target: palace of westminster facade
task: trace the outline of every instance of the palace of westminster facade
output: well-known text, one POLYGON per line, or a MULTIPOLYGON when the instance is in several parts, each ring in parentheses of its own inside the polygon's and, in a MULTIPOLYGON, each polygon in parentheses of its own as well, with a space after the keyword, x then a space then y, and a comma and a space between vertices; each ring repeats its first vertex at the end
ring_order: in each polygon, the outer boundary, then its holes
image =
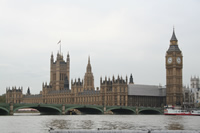
POLYGON ((66 62, 60 53, 57 54, 56 61, 52 53, 50 63, 50 80, 49 84, 43 83, 42 87, 42 91, 36 95, 32 95, 28 87, 27 94, 23 94, 23 89, 14 87, 10 88, 11 87, 6 88, 6 103, 35 103, 58 104, 76 104, 93 105, 116 106, 141 106, 156 107, 160 107, 164 105, 182 105, 183 101, 182 76, 182 53, 178 46, 178 41, 173 30, 172 37, 170 41, 170 45, 165 57, 166 59, 166 87, 147 85, 140 85, 134 84, 132 74, 128 81, 128 77, 123 78, 118 76, 119 77, 112 77, 111 79, 106 77, 104 79, 100 78, 100 89, 98 86, 95 90, 94 83, 94 78, 90 61, 90 56, 88 59, 88 63, 86 68, 86 72, 83 80, 79 79, 71 80, 71 89, 69 88, 70 80, 70 57, 68 53, 67 55, 66 62))

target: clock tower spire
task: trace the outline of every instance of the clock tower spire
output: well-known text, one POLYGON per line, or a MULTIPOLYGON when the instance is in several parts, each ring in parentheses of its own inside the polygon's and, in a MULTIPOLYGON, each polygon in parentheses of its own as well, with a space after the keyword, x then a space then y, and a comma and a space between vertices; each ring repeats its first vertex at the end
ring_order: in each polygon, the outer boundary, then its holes
POLYGON ((173 32, 170 42, 175 41, 173 42, 178 42, 178 41, 175 34, 174 28, 173 27, 173 32))
POLYGON ((165 58, 166 58, 166 104, 169 105, 182 105, 183 103, 183 97, 182 82, 182 78, 183 58, 182 53, 178 46, 178 41, 176 37, 174 29, 173 28, 173 33, 170 41, 170 45, 168 50, 167 50, 165 58))

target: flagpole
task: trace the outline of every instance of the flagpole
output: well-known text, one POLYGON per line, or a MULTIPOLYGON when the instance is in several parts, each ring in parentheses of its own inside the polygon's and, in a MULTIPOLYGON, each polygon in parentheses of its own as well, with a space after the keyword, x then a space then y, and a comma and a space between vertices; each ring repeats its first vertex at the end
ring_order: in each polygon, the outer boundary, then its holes
POLYGON ((56 44, 60 44, 60 56, 61 54, 61 40, 56 44))

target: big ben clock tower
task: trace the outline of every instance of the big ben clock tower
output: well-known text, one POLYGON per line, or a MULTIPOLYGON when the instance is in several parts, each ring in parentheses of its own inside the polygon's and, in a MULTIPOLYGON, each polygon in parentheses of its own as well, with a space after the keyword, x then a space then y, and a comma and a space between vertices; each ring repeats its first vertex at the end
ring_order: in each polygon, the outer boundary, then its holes
POLYGON ((183 58, 182 53, 178 46, 178 41, 175 35, 174 29, 173 32, 170 42, 170 45, 168 50, 166 53, 166 104, 169 105, 182 105, 183 103, 183 99, 182 82, 182 74, 183 62, 183 58))

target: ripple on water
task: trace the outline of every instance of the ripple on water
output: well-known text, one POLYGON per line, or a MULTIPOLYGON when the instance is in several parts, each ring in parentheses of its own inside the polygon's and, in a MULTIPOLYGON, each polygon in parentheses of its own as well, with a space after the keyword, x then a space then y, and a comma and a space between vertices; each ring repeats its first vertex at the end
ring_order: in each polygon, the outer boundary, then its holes
POLYGON ((171 116, 167 116, 161 115, 157 116, 139 115, 138 116, 134 115, 122 115, 124 116, 116 115, 87 115, 67 116, 55 115, 53 116, 0 116, 1 121, 0 122, 0 131, 3 132, 17 132, 21 133, 25 132, 40 133, 48 133, 49 128, 52 127, 53 129, 68 130, 97 130, 98 128, 101 130, 130 130, 130 131, 134 130, 146 131, 151 129, 152 130, 169 130, 167 131, 174 130, 195 130, 199 131, 200 130, 200 126, 199 125, 200 121, 199 117, 195 117, 171 116))

